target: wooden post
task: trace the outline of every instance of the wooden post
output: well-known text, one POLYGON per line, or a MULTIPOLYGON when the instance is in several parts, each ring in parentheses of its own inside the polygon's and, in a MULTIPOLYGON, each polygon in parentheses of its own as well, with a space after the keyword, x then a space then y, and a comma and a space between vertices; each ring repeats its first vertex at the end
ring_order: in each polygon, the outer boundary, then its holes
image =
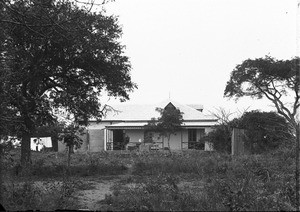
POLYGON ((183 137, 182 128, 181 131, 181 151, 183 148, 183 137))
POLYGON ((244 154, 244 141, 243 136, 244 130, 242 129, 233 128, 231 140, 231 154, 234 155, 240 155, 244 154))

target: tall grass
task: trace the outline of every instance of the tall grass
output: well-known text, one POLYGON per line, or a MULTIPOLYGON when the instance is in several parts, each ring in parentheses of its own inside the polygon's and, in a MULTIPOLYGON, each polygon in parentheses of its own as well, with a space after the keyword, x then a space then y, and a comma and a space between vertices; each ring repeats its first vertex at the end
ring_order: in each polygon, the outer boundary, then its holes
POLYGON ((6 210, 12 211, 29 210, 41 210, 50 211, 58 209, 78 209, 78 205, 74 194, 80 187, 82 182, 80 177, 106 175, 116 175, 124 173, 128 168, 123 163, 111 160, 107 160, 107 156, 105 153, 101 154, 77 154, 73 155, 71 166, 67 167, 66 155, 62 153, 49 153, 33 152, 32 157, 32 163, 27 166, 22 168, 19 163, 19 151, 15 150, 6 154, 5 157, 1 157, 1 193, 6 195, 1 195, 1 202, 4 206, 6 210))
POLYGON ((1 183, 3 183, 1 192, 3 192, 2 203, 6 210, 11 211, 37 210, 52 211, 58 209, 76 209, 77 207, 76 200, 73 195, 77 188, 81 183, 78 179, 71 177, 67 176, 66 174, 62 175, 60 179, 54 180, 46 180, 38 181, 30 175, 30 172, 26 173, 25 174, 23 170, 22 177, 18 177, 11 175, 6 175, 10 177, 1 183))
POLYGON ((133 174, 142 177, 143 181, 138 182, 138 186, 134 187, 117 187, 115 195, 106 197, 106 202, 110 208, 118 210, 203 210, 215 211, 218 210, 240 211, 291 210, 295 210, 295 182, 294 175, 295 165, 293 156, 294 150, 287 148, 282 148, 274 152, 262 155, 251 155, 236 157, 217 153, 195 152, 183 152, 170 155, 157 154, 147 155, 143 157, 137 158, 134 168, 133 174), (198 192, 190 194, 183 189, 179 189, 173 179, 165 180, 167 176, 182 176, 182 174, 188 174, 188 176, 194 176, 193 180, 203 182, 204 186, 199 188, 198 192), (149 194, 149 189, 154 187, 149 194))
POLYGON ((78 188, 81 180, 86 176, 121 175, 127 174, 127 177, 114 187, 114 193, 106 197, 99 209, 106 210, 151 210, 155 211, 168 210, 224 211, 228 210, 233 211, 241 210, 245 211, 268 210, 295 210, 295 181, 294 174, 295 166, 294 149, 283 147, 275 151, 260 155, 248 155, 235 157, 225 154, 221 154, 214 152, 192 151, 166 152, 116 152, 84 153, 72 155, 71 166, 69 170, 70 175, 66 175, 66 155, 62 153, 33 154, 33 161, 26 173, 17 174, 18 164, 15 160, 17 154, 7 157, 3 163, 7 171, 2 175, 5 179, 3 203, 8 210, 17 210, 36 209, 41 210, 68 209, 76 209, 76 200, 73 195, 78 188), (179 186, 186 181, 196 182, 202 185, 191 189, 179 186), (128 172, 129 167, 132 171, 128 172))
POLYGON ((106 205, 100 209, 104 210, 113 211, 118 211, 122 210, 127 211, 181 211, 208 210, 209 208, 206 201, 201 198, 201 193, 196 194, 188 191, 183 191, 179 190, 177 186, 178 180, 171 175, 157 175, 153 176, 143 183, 138 183, 134 188, 130 188, 123 186, 117 186, 113 194, 106 196, 106 199, 102 203, 106 205))

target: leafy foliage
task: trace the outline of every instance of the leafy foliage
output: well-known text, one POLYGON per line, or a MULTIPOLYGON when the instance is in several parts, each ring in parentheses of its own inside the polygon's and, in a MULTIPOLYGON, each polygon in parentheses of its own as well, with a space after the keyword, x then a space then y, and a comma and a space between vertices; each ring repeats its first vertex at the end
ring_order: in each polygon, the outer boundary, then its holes
MULTIPOLYGON (((39 0, 17 1, 4 0, 0 2, 1 17, 0 22, 1 56, 0 89, 0 96, 3 101, 0 105, 0 123, 19 123, 20 135, 22 139, 23 160, 29 160, 29 138, 35 131, 37 126, 41 126, 53 124, 57 118, 55 114, 55 109, 62 108, 74 116, 75 122, 86 123, 90 117, 102 118, 102 111, 99 97, 102 90, 107 90, 109 95, 115 97, 120 97, 122 101, 129 99, 129 93, 137 86, 131 81, 130 72, 131 66, 127 56, 122 55, 124 47, 117 41, 121 36, 122 31, 117 22, 117 18, 113 16, 107 16, 102 13, 94 13, 85 7, 79 8, 73 1, 55 0, 44 2, 39 0)), ((1 127, 0 132, 4 132, 5 128, 1 127)))
POLYGON ((134 190, 120 185, 114 192, 114 195, 107 195, 103 202, 109 206, 105 210, 122 211, 178 211, 190 211, 201 208, 205 208, 202 206, 203 202, 199 201, 198 195, 194 195, 189 192, 183 192, 179 190, 177 186, 178 180, 176 177, 169 175, 165 175, 161 174, 163 175, 154 176, 150 179, 149 179, 144 183, 139 183, 134 190))
POLYGON ((231 141, 232 129, 230 126, 230 125, 225 124, 221 124, 214 127, 213 131, 209 132, 205 137, 204 139, 208 141, 209 143, 213 144, 213 149, 219 152, 222 152, 231 153, 231 141))
MULTIPOLYGON (((112 187, 113 193, 100 202, 93 204, 94 210, 114 211, 127 210, 141 210, 164 211, 172 210, 195 211, 294 211, 296 206, 294 173, 295 169, 295 150, 288 146, 284 145, 272 151, 258 155, 246 155, 233 158, 229 155, 216 152, 186 151, 175 152, 171 155, 164 152, 107 152, 75 154, 72 163, 72 178, 64 177, 61 181, 58 177, 62 173, 64 154, 34 152, 32 168, 37 179, 33 178, 29 181, 22 182, 23 178, 15 178, 15 175, 9 175, 10 172, 1 172, 5 187, 5 195, 2 202, 7 210, 37 210, 78 209, 78 199, 72 200, 74 192, 78 194, 78 189, 83 189, 85 182, 90 183, 86 176, 97 176, 96 182, 115 179, 116 184, 112 187), (124 177, 128 170, 124 167, 133 167, 133 172, 124 177), (82 176, 83 184, 77 177, 82 176), (107 174, 111 176, 98 178, 107 174), (110 175, 123 175, 114 177, 110 175)), ((8 160, 6 164, 9 166, 17 161, 19 154, 16 149, 11 152, 16 159, 12 161, 8 160)))
POLYGON ((80 125, 72 124, 63 129, 62 133, 59 136, 59 140, 63 140, 67 147, 71 148, 75 147, 75 149, 79 149, 83 142, 83 141, 81 137, 79 136, 84 134, 84 127, 78 126, 80 125))
POLYGON ((171 103, 169 103, 164 109, 162 108, 156 108, 156 112, 157 110, 160 114, 160 116, 157 120, 153 117, 146 127, 146 131, 150 131, 159 132, 160 135, 168 138, 168 146, 170 150, 170 143, 169 145, 170 137, 171 135, 176 133, 177 130, 180 129, 183 120, 182 116, 182 112, 171 103))
POLYGON ((244 135, 246 148, 250 153, 254 153, 256 154, 276 149, 282 144, 286 143, 286 141, 290 141, 293 137, 291 132, 289 123, 281 116, 274 112, 262 112, 255 110, 256 111, 245 112, 240 118, 236 118, 226 123, 223 123, 215 127, 214 131, 210 132, 205 139, 212 143, 213 143, 214 149, 221 152, 231 153, 231 137, 233 128, 238 128, 245 129, 244 135))
POLYGON ((265 58, 251 59, 246 60, 241 64, 237 65, 231 74, 230 79, 227 83, 224 93, 224 97, 236 97, 237 99, 244 96, 248 96, 259 99, 265 97, 271 101, 276 108, 278 113, 283 116, 296 128, 296 124, 295 115, 300 105, 299 98, 300 98, 299 93, 299 58, 295 58, 291 60, 277 60, 267 55, 265 58), (284 99, 285 96, 294 96, 294 102, 287 104, 284 99))
POLYGON ((246 134, 245 132, 246 140, 245 138, 246 144, 252 153, 261 153, 267 151, 273 150, 278 147, 286 141, 292 140, 292 136, 289 125, 285 119, 281 116, 276 113, 272 112, 268 112, 250 111, 252 112, 247 112, 240 118, 238 127, 241 128, 246 129, 246 134))
POLYGON ((167 155, 145 155, 138 160, 135 167, 136 171, 134 172, 138 177, 130 180, 128 184, 124 181, 125 185, 118 185, 114 187, 114 191, 112 195, 108 195, 103 202, 106 206, 100 210, 139 210, 166 211, 171 210, 194 211, 268 211, 295 210, 295 180, 293 176, 295 165, 295 161, 293 157, 294 151, 289 148, 283 147, 267 154, 242 156, 240 157, 232 158, 226 154, 214 153, 208 153, 196 151, 175 153, 171 156, 167 155), (186 183, 181 184, 182 180, 186 183), (144 161, 142 165, 140 160, 144 161))

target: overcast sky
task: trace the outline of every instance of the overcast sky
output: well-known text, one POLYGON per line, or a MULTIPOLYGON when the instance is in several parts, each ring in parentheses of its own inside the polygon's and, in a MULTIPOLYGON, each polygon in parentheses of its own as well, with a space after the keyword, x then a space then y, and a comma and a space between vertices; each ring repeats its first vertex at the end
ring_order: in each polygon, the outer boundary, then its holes
MULTIPOLYGON (((279 59, 290 59, 296 55, 297 0, 155 0, 117 0, 106 5, 107 14, 113 14, 119 16, 119 23, 123 29, 122 44, 126 46, 125 53, 130 59, 132 66, 131 76, 133 81, 138 84, 138 89, 131 93, 129 103, 156 103, 169 98, 169 92, 172 99, 184 104, 203 104, 205 109, 210 109, 214 107, 224 107, 233 110, 246 108, 251 105, 251 109, 263 109, 268 110, 272 109, 268 101, 259 101, 244 97, 236 103, 232 100, 223 98, 224 89, 232 71, 236 65, 249 58, 253 59, 269 55, 279 59)), ((112 104, 120 101, 110 100, 112 104)))

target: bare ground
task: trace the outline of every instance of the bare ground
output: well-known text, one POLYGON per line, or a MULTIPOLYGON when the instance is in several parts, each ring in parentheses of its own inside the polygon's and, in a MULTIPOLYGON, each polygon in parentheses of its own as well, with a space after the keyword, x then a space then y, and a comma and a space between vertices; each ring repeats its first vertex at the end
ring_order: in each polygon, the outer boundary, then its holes
MULTIPOLYGON (((102 178, 93 178, 82 180, 84 182, 83 187, 76 192, 75 197, 78 201, 79 209, 84 210, 98 210, 102 207, 100 201, 105 199, 106 195, 112 194, 113 190, 113 187, 130 175, 123 175, 121 176, 114 176, 102 178)), ((203 184, 198 181, 190 181, 182 180, 178 185, 179 189, 191 191, 195 189, 199 191, 199 189, 203 188, 203 184)), ((136 187, 136 183, 125 183, 125 186, 134 188, 136 187)))
POLYGON ((112 190, 111 189, 114 184, 118 182, 119 179, 114 176, 112 179, 106 179, 108 178, 102 179, 97 178, 89 179, 84 181, 83 189, 78 190, 75 194, 74 196, 76 197, 78 201, 79 209, 97 210, 99 200, 104 200, 106 195, 112 194, 112 190))

